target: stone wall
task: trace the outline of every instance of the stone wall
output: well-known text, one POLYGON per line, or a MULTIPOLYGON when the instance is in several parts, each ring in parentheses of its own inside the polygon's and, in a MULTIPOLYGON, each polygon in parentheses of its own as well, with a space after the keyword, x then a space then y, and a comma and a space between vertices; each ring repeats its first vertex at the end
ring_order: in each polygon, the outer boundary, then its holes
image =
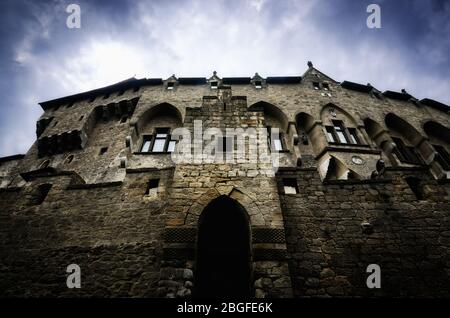
MULTIPOLYGON (((386 98, 379 99, 369 94, 348 89, 311 67, 298 83, 266 84, 260 90, 251 84, 233 84, 212 89, 207 85, 176 85, 169 91, 164 84, 143 86, 138 90, 119 92, 46 109, 37 128, 39 139, 54 136, 58 152, 40 155, 37 141, 24 156, 0 160, 0 296, 19 296, 191 297, 195 289, 197 233, 201 214, 210 202, 222 196, 231 198, 246 211, 251 235, 251 289, 255 297, 399 296, 449 296, 450 194, 448 179, 436 180, 436 176, 445 176, 434 164, 423 125, 430 120, 449 128, 450 117, 444 112, 405 100, 386 98), (281 167, 275 176, 270 164, 240 162, 175 164, 168 153, 140 153, 143 134, 151 134, 156 126, 193 128, 196 120, 201 120, 204 128, 260 128, 279 125, 285 137, 286 148, 280 155, 281 167), (389 113, 395 114, 411 126, 425 159, 424 165, 405 164, 379 145, 396 129, 390 130, 385 121, 389 113), (342 119, 347 126, 357 129, 362 145, 330 145, 323 127, 334 119, 342 119), (361 177, 351 180, 332 180, 328 175, 330 160, 339 160, 361 177), (73 263, 80 265, 82 272, 82 289, 66 289, 66 267, 73 263), (382 272, 382 289, 374 290, 366 288, 367 264, 380 264, 382 272), (294 178, 298 185, 298 194, 284 194, 282 178, 294 178), (66 134, 79 131, 78 149, 65 149, 66 134), (367 117, 376 122, 379 133, 373 141, 364 127, 367 117), (419 198, 405 180, 409 175, 419 179, 419 198), (312 81, 328 82, 329 92, 313 89, 312 81), (148 181, 159 178, 158 188, 146 193, 148 181), (134 102, 124 121, 121 106, 134 102), (169 111, 153 121, 153 110, 164 109, 169 111), (40 190, 51 185, 48 194, 40 201, 40 190), (356 167, 352 160, 356 154, 363 163, 356 167), (381 158, 386 162, 374 175, 381 158), (45 160, 49 160, 48 168, 39 168, 45 160), (338 117, 332 117, 331 109, 335 109, 338 117), (102 155, 100 149, 109 147, 102 155)), ((432 138, 433 142, 445 144, 438 135, 432 138)), ((265 140, 260 146, 268 148, 265 140)))
POLYGON ((393 169, 386 172, 383 180, 372 181, 338 182, 323 184, 315 169, 301 169, 294 171, 282 171, 278 178, 287 177, 297 179, 300 194, 280 194, 285 224, 288 251, 291 258, 289 264, 296 297, 363 296, 369 297, 382 296, 435 296, 448 297, 450 278, 449 256, 450 248, 449 232, 450 218, 448 214, 450 203, 450 189, 448 184, 437 183, 426 171, 416 170, 393 169), (366 285, 366 280, 370 273, 366 273, 366 269, 369 264, 378 264, 381 268, 381 289, 369 289, 366 285), (424 200, 418 200, 404 179, 407 175, 422 176, 423 184, 424 200), (371 229, 364 232, 361 225, 365 221, 371 223, 371 229))

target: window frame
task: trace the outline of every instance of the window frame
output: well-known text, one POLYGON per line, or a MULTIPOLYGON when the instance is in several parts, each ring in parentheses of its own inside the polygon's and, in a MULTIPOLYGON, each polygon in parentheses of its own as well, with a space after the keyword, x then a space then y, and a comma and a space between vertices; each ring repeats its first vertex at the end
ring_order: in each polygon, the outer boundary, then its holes
POLYGON ((332 125, 326 125, 325 128, 326 137, 329 143, 343 145, 347 145, 362 146, 364 145, 361 140, 359 136, 357 128, 351 127, 346 127, 345 123, 341 120, 331 120, 332 125), (345 142, 341 142, 341 137, 345 138, 345 142), (342 132, 342 136, 338 134, 342 132))
POLYGON ((160 128, 155 128, 154 133, 149 135, 143 135, 143 140, 140 149, 139 153, 160 154, 165 154, 174 152, 176 146, 177 140, 173 139, 172 140, 171 129, 167 127, 162 127, 160 128), (162 151, 154 151, 155 144, 157 140, 164 140, 164 143, 162 151), (170 145, 173 141, 175 144, 172 151, 169 151, 170 145), (149 142, 148 150, 144 152, 144 147, 147 142, 149 142), (167 135, 164 137, 157 137, 163 134, 167 135))
POLYGON ((279 140, 281 147, 281 149, 275 149, 274 144, 272 144, 272 136, 271 129, 272 131, 272 126, 266 126, 267 131, 268 143, 269 148, 272 153, 272 151, 279 152, 286 152, 287 150, 287 148, 284 139, 284 133, 280 131, 279 136, 279 140))
POLYGON ((299 193, 298 183, 296 178, 283 178, 282 181, 283 190, 283 194, 292 195, 300 194, 299 193), (294 189, 295 193, 288 193, 286 192, 286 188, 290 188, 294 189))
POLYGON ((397 146, 394 148, 394 152, 399 160, 403 163, 417 165, 422 165, 424 164, 418 153, 416 151, 414 147, 406 145, 406 144, 401 138, 395 137, 391 137, 393 142, 397 146))
POLYGON ((432 144, 433 147, 437 154, 436 159, 435 159, 441 166, 444 170, 449 171, 450 171, 450 154, 444 146, 435 144, 432 144))

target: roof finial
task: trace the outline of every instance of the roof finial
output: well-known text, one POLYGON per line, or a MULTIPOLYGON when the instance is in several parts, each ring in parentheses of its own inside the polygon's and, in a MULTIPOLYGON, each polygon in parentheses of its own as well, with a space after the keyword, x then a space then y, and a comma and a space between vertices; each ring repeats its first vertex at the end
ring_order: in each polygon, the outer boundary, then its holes
POLYGON ((372 87, 371 83, 367 83, 368 88, 369 87, 372 87))
POLYGON ((309 60, 307 64, 309 68, 312 68, 313 67, 313 63, 310 61, 309 60))
POLYGON ((217 74, 217 72, 215 71, 213 71, 213 76, 216 76, 217 74))
POLYGON ((405 90, 404 88, 400 91, 404 94, 407 94, 406 88, 405 90))

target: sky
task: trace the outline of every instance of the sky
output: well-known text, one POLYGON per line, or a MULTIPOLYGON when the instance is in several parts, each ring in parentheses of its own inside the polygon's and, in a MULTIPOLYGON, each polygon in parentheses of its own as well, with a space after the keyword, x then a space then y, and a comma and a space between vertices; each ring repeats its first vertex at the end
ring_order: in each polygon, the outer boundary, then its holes
POLYGON ((307 61, 311 60, 316 68, 338 81, 347 80, 364 84, 370 83, 381 91, 406 89, 410 94, 420 99, 432 98, 450 106, 450 0, 185 0, 89 0, 0 0, 1 17, 0 24, 0 157, 27 152, 36 138, 35 129, 37 120, 43 112, 38 103, 44 101, 109 85, 134 76, 138 78, 149 77, 167 78, 173 74, 182 77, 210 77, 215 69, 220 77, 251 76, 256 72, 263 76, 302 75, 307 69, 307 61), (65 10, 69 4, 78 4, 81 10, 81 28, 67 28, 66 21, 69 15, 65 10), (366 22, 368 17, 367 6, 374 3, 381 7, 381 28, 368 28, 366 22))

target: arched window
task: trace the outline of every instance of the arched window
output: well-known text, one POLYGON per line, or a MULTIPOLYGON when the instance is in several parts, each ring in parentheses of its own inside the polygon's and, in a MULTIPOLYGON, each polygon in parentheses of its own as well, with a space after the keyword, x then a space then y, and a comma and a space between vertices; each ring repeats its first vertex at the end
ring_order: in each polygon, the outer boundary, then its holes
POLYGON ((332 104, 327 104, 323 109, 321 115, 322 121, 325 127, 326 136, 329 143, 334 144, 347 144, 358 145, 363 144, 362 140, 363 140, 357 130, 355 122, 351 116, 336 106, 332 104))
POLYGON ((271 151, 283 151, 288 150, 288 136, 286 135, 288 128, 288 121, 287 117, 279 108, 272 104, 262 101, 254 104, 249 107, 249 111, 262 111, 264 114, 265 125, 267 129, 268 137, 268 146, 271 151))
POLYGON ((45 160, 39 165, 39 169, 44 169, 48 167, 50 163, 50 161, 51 160, 47 159, 45 160))
POLYGON ((435 159, 444 170, 450 171, 450 129, 438 123, 431 121, 425 123, 423 128, 429 139, 436 153, 435 155, 435 159))
POLYGON ((174 151, 177 141, 173 139, 171 134, 175 128, 183 126, 180 112, 172 104, 164 103, 153 107, 142 115, 137 124, 138 129, 141 139, 137 151, 143 153, 169 153, 174 151))
POLYGON ((416 148, 424 139, 416 129, 404 120, 394 114, 391 113, 386 116, 385 121, 387 127, 391 136, 391 138, 395 145, 393 151, 396 156, 400 162, 408 164, 418 165, 425 164, 421 157, 418 149, 416 148))

